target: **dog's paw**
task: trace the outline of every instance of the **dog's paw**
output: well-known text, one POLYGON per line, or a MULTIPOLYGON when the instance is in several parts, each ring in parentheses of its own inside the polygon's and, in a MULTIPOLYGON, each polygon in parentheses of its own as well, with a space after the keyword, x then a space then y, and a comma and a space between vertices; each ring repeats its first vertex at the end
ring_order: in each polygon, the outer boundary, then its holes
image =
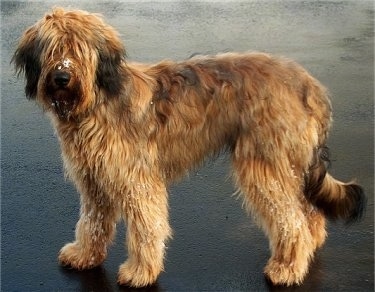
POLYGON ((93 268, 101 264, 104 260, 106 256, 106 253, 102 251, 98 252, 94 252, 91 250, 85 250, 76 242, 66 244, 60 251, 58 259, 61 265, 70 267, 76 269, 80 270, 93 268))
POLYGON ((303 267, 298 267, 293 264, 287 264, 278 262, 272 259, 265 268, 264 272, 267 278, 275 285, 283 285, 288 286, 297 285, 301 284, 307 272, 307 266, 303 267))
POLYGON ((156 270, 149 266, 145 266, 137 265, 128 261, 120 266, 118 276, 118 285, 125 285, 133 287, 142 287, 149 286, 155 283, 160 272, 160 270, 156 270))

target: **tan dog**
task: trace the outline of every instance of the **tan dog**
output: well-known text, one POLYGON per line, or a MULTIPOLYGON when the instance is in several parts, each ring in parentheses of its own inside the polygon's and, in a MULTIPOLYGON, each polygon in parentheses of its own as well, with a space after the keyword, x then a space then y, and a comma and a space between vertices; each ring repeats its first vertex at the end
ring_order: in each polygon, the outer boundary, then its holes
POLYGON ((127 225, 127 245, 129 258, 119 269, 119 283, 137 287, 152 284, 162 270, 166 241, 172 235, 168 220, 167 185, 184 176, 189 170, 200 165, 206 157, 226 149, 232 154, 234 183, 243 197, 247 211, 251 212, 270 240, 271 257, 265 268, 265 274, 273 283, 290 285, 301 283, 308 270, 308 266, 315 250, 323 244, 326 238, 325 217, 353 221, 361 216, 365 203, 362 188, 354 183, 345 184, 332 178, 326 171, 327 153, 325 145, 331 122, 331 105, 324 88, 302 68, 292 61, 260 53, 228 53, 215 56, 198 56, 182 62, 164 61, 154 65, 129 64, 124 59, 125 51, 118 34, 97 15, 81 11, 67 11, 57 8, 24 32, 13 58, 18 72, 26 75, 26 95, 40 103, 50 117, 59 137, 66 173, 72 179, 81 195, 81 215, 76 227, 76 239, 62 248, 58 257, 61 263, 77 269, 86 269, 101 265, 107 254, 107 248, 114 236, 117 221, 122 217, 127 225))

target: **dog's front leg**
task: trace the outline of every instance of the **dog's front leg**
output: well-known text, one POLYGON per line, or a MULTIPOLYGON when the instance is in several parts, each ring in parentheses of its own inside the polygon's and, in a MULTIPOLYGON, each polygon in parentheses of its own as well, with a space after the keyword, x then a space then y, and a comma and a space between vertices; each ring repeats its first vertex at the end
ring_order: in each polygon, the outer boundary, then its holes
POLYGON ((150 184, 138 184, 132 187, 127 194, 126 201, 123 205, 124 209, 123 211, 127 227, 127 238, 128 258, 126 262, 120 266, 118 280, 119 284, 129 285, 135 287, 140 287, 153 284, 163 269, 163 262, 165 251, 165 242, 171 235, 171 231, 168 221, 168 211, 167 192, 163 183, 154 181, 150 184))
POLYGON ((85 192, 81 193, 81 212, 79 221, 77 222, 74 242, 66 244, 60 251, 59 256, 59 261, 62 265, 71 267, 79 270, 92 268, 101 264, 107 256, 107 246, 113 239, 119 214, 117 207, 102 193, 91 188, 91 192, 85 192))

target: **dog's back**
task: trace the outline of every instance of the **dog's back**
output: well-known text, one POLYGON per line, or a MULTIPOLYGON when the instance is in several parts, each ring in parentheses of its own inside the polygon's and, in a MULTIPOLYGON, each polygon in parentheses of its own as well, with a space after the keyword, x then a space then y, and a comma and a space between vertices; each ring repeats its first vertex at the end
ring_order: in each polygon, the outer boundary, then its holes
POLYGON ((259 157, 272 163, 284 159, 290 160, 302 173, 308 166, 312 158, 313 148, 325 143, 331 120, 331 107, 324 88, 303 69, 292 61, 260 53, 236 54, 229 53, 211 57, 196 57, 180 63, 164 62, 149 68, 147 74, 153 76, 158 84, 153 96, 151 113, 155 115, 155 119, 158 126, 155 133, 158 137, 160 160, 164 167, 166 175, 172 177, 184 174, 186 170, 198 165, 207 155, 214 154, 224 149, 248 157, 259 157), (246 140, 246 145, 240 146, 242 140, 246 140))

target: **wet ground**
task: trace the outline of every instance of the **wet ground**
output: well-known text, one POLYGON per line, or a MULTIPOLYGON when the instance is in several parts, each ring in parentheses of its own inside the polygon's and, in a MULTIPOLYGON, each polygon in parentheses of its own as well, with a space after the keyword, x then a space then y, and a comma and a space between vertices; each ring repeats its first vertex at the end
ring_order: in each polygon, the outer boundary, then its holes
MULTIPOLYGON (((333 157, 332 173, 343 180, 356 177, 366 190, 369 197, 367 213, 363 221, 348 228, 340 224, 329 223, 329 237, 324 247, 319 251, 302 286, 286 289, 270 287, 263 277, 262 270, 269 256, 267 240, 241 208, 241 202, 232 198, 233 188, 228 177, 229 166, 227 157, 222 156, 191 175, 186 180, 170 189, 171 223, 174 229, 174 238, 169 245, 165 269, 153 291, 374 291, 373 169, 374 165, 373 146, 374 49, 373 44, 374 10, 371 1, 260 1, 213 3, 204 2, 136 3, 113 2, 102 4, 95 1, 79 3, 75 1, 62 5, 102 13, 110 23, 121 32, 130 59, 150 62, 166 58, 183 59, 195 53, 259 50, 287 56, 298 61, 330 89, 334 109, 335 121, 329 142, 333 157)), ((79 197, 70 183, 64 181, 58 144, 48 120, 34 103, 26 100, 23 91, 23 80, 18 80, 9 64, 17 39, 27 26, 31 25, 53 6, 49 1, 31 2, 1 1, 1 8, 1 215, 1 291, 112 291, 127 290, 116 285, 117 266, 126 258, 123 247, 125 226, 119 226, 115 244, 109 249, 109 257, 100 268, 84 272, 63 269, 58 266, 56 256, 62 245, 72 240, 79 209, 79 197)))

